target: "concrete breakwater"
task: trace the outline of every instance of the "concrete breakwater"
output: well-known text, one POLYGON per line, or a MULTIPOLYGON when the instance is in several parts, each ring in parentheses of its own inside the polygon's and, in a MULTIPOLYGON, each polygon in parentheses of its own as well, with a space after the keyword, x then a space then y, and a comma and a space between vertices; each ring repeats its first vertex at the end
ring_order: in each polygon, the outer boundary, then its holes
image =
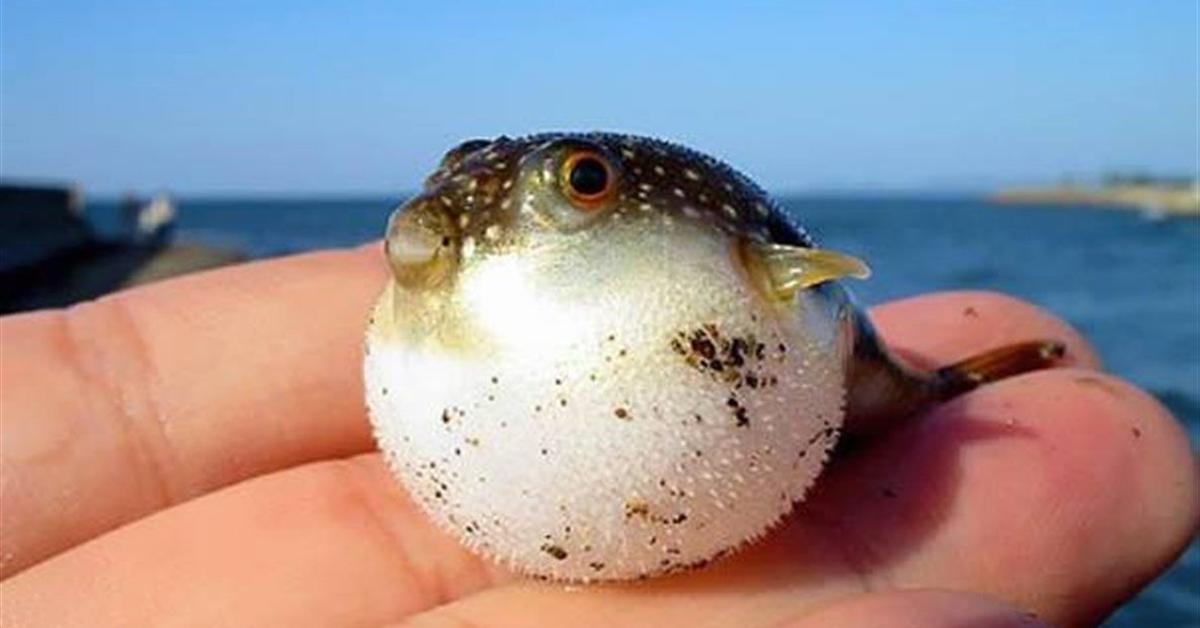
POLYGON ((1200 217, 1200 184, 1182 185, 1138 184, 1128 184, 1097 187, 1089 187, 1066 185, 1039 187, 1013 188, 1001 190, 991 196, 989 200, 1004 204, 1067 205, 1119 209, 1129 209, 1160 215, 1200 217))

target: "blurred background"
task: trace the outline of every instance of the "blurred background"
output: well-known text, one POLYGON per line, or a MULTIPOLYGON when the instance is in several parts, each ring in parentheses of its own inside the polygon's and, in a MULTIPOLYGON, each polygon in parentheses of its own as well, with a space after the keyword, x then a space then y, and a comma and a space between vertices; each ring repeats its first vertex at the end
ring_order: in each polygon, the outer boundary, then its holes
MULTIPOLYGON (((612 130, 666 137, 721 157, 760 182, 826 246, 867 258, 876 272, 872 281, 854 286, 867 305, 938 289, 993 289, 1031 299, 1072 322, 1093 340, 1110 370, 1150 390, 1186 422, 1194 444, 1200 441, 1200 191, 1197 186, 1200 93, 1197 2, 963 2, 755 3, 499 3, 132 2, 6 1, 0 7, 0 313, 60 306, 134 284, 243 260, 360 243, 380 236, 389 210, 417 187, 445 150, 463 139, 551 130, 612 130)), ((1200 548, 1195 544, 1173 569, 1108 621, 1109 626, 1194 626, 1200 623, 1200 548)))

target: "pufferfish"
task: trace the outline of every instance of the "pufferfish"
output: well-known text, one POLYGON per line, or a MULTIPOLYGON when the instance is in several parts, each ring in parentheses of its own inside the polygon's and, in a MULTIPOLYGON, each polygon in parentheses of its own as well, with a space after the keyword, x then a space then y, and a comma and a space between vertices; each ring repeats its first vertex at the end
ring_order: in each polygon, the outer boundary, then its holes
POLYGON ((530 576, 577 582, 638 579, 702 566, 761 537, 804 499, 843 434, 866 436, 984 383, 1051 364, 1063 353, 1060 342, 1038 341, 1004 347, 933 372, 919 371, 889 353, 838 280, 867 277, 867 265, 851 256, 819 248, 749 178, 714 158, 674 144, 630 134, 553 134, 466 141, 448 152, 421 192, 394 211, 386 230, 386 251, 392 274, 371 315, 365 346, 365 387, 373 432, 395 475, 434 521, 476 552, 530 576))

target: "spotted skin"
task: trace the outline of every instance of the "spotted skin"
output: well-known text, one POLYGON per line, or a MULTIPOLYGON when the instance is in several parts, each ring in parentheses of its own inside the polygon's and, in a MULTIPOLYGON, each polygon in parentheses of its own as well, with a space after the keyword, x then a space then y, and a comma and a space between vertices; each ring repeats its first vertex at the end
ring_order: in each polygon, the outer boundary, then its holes
POLYGON ((475 253, 490 247, 513 246, 514 227, 519 215, 522 172, 529 160, 550 157, 555 145, 576 143, 601 148, 620 169, 616 205, 604 213, 607 220, 621 220, 652 212, 687 220, 707 222, 727 232, 757 241, 810 247, 813 243, 805 232, 789 222, 768 195, 746 176, 717 159, 676 144, 646 137, 605 133, 546 133, 514 139, 503 137, 492 140, 467 140, 447 153, 436 171, 428 177, 418 198, 409 202, 413 212, 426 208, 443 212, 458 229, 457 236, 462 242, 471 242, 475 253))

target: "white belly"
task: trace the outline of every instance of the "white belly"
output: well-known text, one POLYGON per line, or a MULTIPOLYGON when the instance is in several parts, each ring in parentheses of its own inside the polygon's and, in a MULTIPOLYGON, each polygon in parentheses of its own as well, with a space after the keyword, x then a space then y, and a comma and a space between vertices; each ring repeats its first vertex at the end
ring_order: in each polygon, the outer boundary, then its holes
POLYGON ((667 234, 659 240, 640 237, 577 247, 567 264, 554 252, 485 259, 463 270, 450 309, 458 314, 445 324, 462 328, 424 336, 395 332, 404 317, 416 316, 410 296, 389 287, 380 298, 367 339, 365 377, 370 414, 378 442, 399 478, 432 518, 471 547, 522 572, 569 580, 628 579, 686 568, 711 560, 762 534, 803 497, 821 469, 842 422, 846 357, 831 314, 817 296, 805 295, 785 313, 761 300, 747 285, 723 237, 667 234))

